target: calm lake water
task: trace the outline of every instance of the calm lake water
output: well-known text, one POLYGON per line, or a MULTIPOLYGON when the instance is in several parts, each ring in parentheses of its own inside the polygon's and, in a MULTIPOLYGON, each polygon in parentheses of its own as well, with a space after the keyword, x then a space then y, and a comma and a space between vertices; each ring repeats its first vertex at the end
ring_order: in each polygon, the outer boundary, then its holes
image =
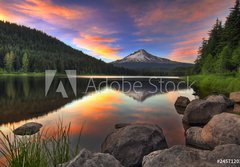
POLYGON ((66 124, 71 123, 71 139, 73 143, 77 140, 80 129, 83 127, 80 146, 95 151, 99 151, 101 144, 109 133, 113 131, 115 123, 151 123, 158 124, 163 130, 169 146, 180 144, 185 144, 184 129, 182 122, 182 115, 178 114, 174 106, 175 101, 178 96, 187 96, 191 100, 198 97, 191 95, 195 92, 184 84, 179 85, 179 91, 175 90, 173 83, 176 85, 182 81, 178 78, 172 77, 166 77, 161 80, 158 78, 152 79, 150 84, 147 77, 142 79, 129 77, 124 80, 120 77, 109 77, 107 83, 104 77, 96 77, 90 81, 89 77, 77 77, 77 93, 76 97, 68 79, 63 77, 56 77, 53 82, 46 97, 45 94, 45 77, 1 77, 0 79, 0 130, 9 135, 12 129, 25 123, 34 121, 43 124, 45 129, 54 129, 57 122, 61 119, 66 124), (60 82, 62 82, 69 98, 62 98, 61 93, 55 93, 60 82), (140 81, 136 85, 135 91, 132 87, 136 81, 140 81), (97 90, 94 89, 93 82, 97 88, 97 90), (160 85, 159 82, 165 82, 160 85), (162 90, 159 86, 162 85, 162 90))

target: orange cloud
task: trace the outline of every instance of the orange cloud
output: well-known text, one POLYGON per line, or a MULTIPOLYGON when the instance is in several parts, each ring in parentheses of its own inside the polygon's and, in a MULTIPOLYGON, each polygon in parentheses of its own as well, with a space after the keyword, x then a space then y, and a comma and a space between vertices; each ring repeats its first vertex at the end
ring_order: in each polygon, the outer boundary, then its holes
POLYGON ((20 12, 43 19, 50 20, 61 18, 68 19, 74 19, 85 18, 88 14, 89 12, 83 8, 79 6, 75 7, 71 6, 71 9, 70 7, 60 6, 51 2, 50 0, 44 0, 46 1, 38 0, 24 0, 26 1, 18 4, 15 4, 15 9, 19 11, 20 12))
POLYGON ((77 47, 82 48, 88 50, 94 54, 95 55, 100 56, 106 59, 113 60, 120 59, 120 57, 116 55, 121 49, 120 47, 116 47, 111 45, 111 43, 116 41, 117 40, 113 38, 109 38, 98 36, 89 35, 89 34, 80 33, 79 37, 73 39, 73 42, 77 47))
POLYGON ((9 14, 5 14, 7 13, 2 9, 0 9, 0 20, 4 20, 5 22, 5 20, 9 20, 8 15, 9 14))
POLYGON ((191 47, 187 47, 185 48, 177 48, 172 51, 170 55, 170 58, 173 60, 183 62, 190 62, 192 63, 195 59, 197 55, 198 49, 191 47))
POLYGON ((198 49, 202 41, 202 38, 206 36, 207 36, 207 30, 203 31, 201 31, 185 35, 179 37, 180 42, 178 42, 175 44, 173 49, 170 55, 170 58, 173 60, 177 61, 192 62, 195 60, 198 53, 198 49))
MULTIPOLYGON (((36 24, 35 19, 40 19, 50 24, 46 26, 48 27, 50 26, 55 27, 66 28, 78 30, 79 25, 79 21, 85 22, 91 17, 95 15, 95 10, 91 8, 85 7, 78 5, 72 6, 74 5, 67 5, 63 6, 55 3, 50 0, 44 0, 46 1, 38 0, 24 0, 22 1, 9 2, 7 1, 0 1, 0 5, 4 7, 0 9, 0 19, 4 19, 8 21, 26 25, 39 29, 43 24, 36 24)), ((48 28, 43 28, 46 29, 48 28)))
POLYGON ((5 21, 9 21, 19 23, 23 21, 26 21, 26 18, 21 15, 18 15, 12 12, 12 9, 6 2, 0 1, 0 5, 5 7, 3 8, 2 6, 0 9, 0 20, 5 21))

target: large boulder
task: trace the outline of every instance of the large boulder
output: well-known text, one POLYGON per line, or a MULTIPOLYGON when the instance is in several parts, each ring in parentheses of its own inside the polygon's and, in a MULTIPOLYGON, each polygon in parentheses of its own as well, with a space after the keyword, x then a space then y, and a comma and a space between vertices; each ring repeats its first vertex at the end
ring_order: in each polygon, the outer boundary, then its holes
POLYGON ((229 107, 233 107, 234 105, 234 101, 231 100, 227 97, 223 95, 211 95, 207 97, 206 100, 210 102, 221 103, 228 105, 226 106, 229 107))
MULTIPOLYGON (((225 159, 239 159, 240 151, 240 146, 238 145, 232 144, 229 144, 225 145, 217 146, 213 151, 209 151, 196 149, 181 145, 177 145, 172 147, 168 149, 163 150, 155 151, 144 157, 142 164, 143 167, 182 167, 180 166, 189 167, 219 167, 228 165, 224 163, 220 160, 225 159)), ((231 164, 232 167, 236 167, 240 165, 236 163, 237 164, 231 164)))
POLYGON ((240 144, 240 116, 235 114, 227 113, 221 113, 223 114, 216 115, 209 121, 207 125, 206 124, 203 128, 199 128, 193 127, 188 129, 186 133, 186 143, 190 145, 191 145, 205 149, 212 149, 216 146, 226 144, 240 144))
POLYGON ((27 123, 21 126, 14 130, 13 131, 14 134, 17 135, 23 135, 21 136, 28 135, 32 135, 38 132, 39 132, 40 128, 41 130, 42 124, 34 122, 30 122, 28 123, 27 123))
POLYGON ((200 124, 206 124, 214 115, 219 114, 225 111, 227 111, 227 105, 224 103, 212 102, 207 100, 197 99, 192 101, 191 101, 189 105, 187 107, 184 113, 183 120, 183 122, 193 125, 200 124))
POLYGON ((186 108, 187 106, 190 102, 189 98, 183 96, 179 96, 181 97, 178 97, 174 105, 177 107, 181 107, 186 108))
POLYGON ((111 154, 117 159, 126 167, 137 167, 141 165, 142 160, 143 156, 144 156, 155 150, 164 149, 168 147, 163 131, 159 126, 150 124, 130 124, 132 125, 125 126, 119 129, 117 129, 112 133, 107 136, 101 147, 101 151, 105 153, 109 153, 111 154))
POLYGON ((109 154, 99 153, 93 153, 88 150, 84 149, 82 149, 78 155, 73 159, 65 164, 59 165, 59 167, 123 167, 118 160, 116 160, 113 156, 109 154))
POLYGON ((238 103, 240 103, 240 92, 233 92, 231 93, 230 94, 230 99, 235 102, 238 103))

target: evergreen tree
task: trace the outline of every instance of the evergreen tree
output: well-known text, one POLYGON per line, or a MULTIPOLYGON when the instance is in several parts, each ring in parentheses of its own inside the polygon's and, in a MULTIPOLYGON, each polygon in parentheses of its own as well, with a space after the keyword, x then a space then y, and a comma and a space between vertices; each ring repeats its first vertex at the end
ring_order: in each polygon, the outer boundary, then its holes
POLYGON ((239 44, 237 48, 233 51, 232 58, 232 63, 234 66, 234 70, 236 71, 240 71, 240 41, 239 44))
POLYGON ((237 0, 235 6, 231 10, 229 15, 223 27, 222 22, 217 19, 215 24, 209 34, 209 40, 203 40, 202 45, 199 49, 199 54, 195 62, 195 66, 194 70, 198 73, 202 72, 203 73, 216 73, 214 72, 220 73, 233 71, 237 71, 239 69, 240 59, 239 49, 240 47, 240 5, 239 0, 237 0))
POLYGON ((7 53, 6 54, 4 60, 5 67, 6 71, 10 72, 13 71, 13 65, 14 59, 14 55, 12 51, 11 51, 7 53))
POLYGON ((216 70, 216 72, 221 73, 226 72, 227 70, 228 65, 227 65, 229 61, 228 62, 227 58, 230 54, 229 49, 229 47, 228 46, 224 47, 224 48, 220 54, 215 64, 216 70))
POLYGON ((224 32, 223 37, 225 45, 226 43, 230 43, 233 47, 237 45, 240 39, 240 4, 239 0, 236 0, 236 3, 234 7, 232 8, 230 13, 226 20, 224 32))
POLYGON ((213 58, 213 57, 210 53, 206 56, 205 60, 203 64, 202 71, 204 74, 208 74, 208 73, 212 72, 212 66, 213 68, 212 64, 213 60, 212 62, 213 58))
POLYGON ((28 72, 29 64, 29 57, 27 52, 25 52, 22 58, 22 71, 24 72, 28 72))

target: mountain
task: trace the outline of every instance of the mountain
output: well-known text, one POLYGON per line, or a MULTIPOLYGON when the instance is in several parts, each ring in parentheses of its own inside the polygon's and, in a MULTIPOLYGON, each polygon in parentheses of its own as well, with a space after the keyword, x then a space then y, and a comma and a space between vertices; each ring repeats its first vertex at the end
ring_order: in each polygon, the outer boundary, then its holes
POLYGON ((43 72, 48 69, 56 69, 60 72, 64 72, 64 70, 77 70, 78 74, 130 74, 134 76, 135 72, 122 68, 117 68, 110 64, 104 62, 88 55, 67 45, 59 40, 55 38, 50 36, 43 32, 23 26, 7 22, 0 21, 0 72, 2 71, 7 72, 20 71, 24 70, 24 72, 43 72))
POLYGON ((158 57, 153 55, 149 53, 143 49, 139 50, 135 52, 120 60, 117 60, 116 63, 123 63, 134 62, 151 63, 157 63, 155 62, 161 63, 166 62, 170 62, 170 60, 163 58, 158 57))
POLYGON ((192 65, 194 64, 178 62, 174 61, 168 59, 155 56, 149 53, 143 49, 141 49, 137 51, 120 60, 115 61, 110 64, 112 64, 117 67, 122 67, 130 69, 144 70, 149 71, 166 71, 173 70, 177 68, 186 68, 194 66, 192 65))

